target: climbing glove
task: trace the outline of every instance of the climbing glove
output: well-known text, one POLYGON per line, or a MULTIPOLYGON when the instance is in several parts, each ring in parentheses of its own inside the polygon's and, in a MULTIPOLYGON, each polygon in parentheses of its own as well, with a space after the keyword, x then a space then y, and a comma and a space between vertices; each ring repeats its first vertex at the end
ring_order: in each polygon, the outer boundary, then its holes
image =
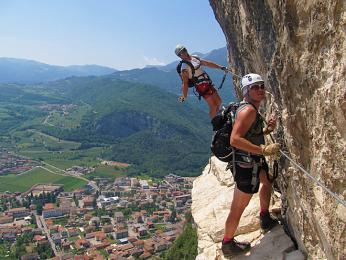
POLYGON ((265 156, 273 155, 277 155, 279 152, 280 148, 280 144, 276 143, 272 143, 274 144, 265 145, 261 145, 262 150, 262 154, 265 156))
POLYGON ((273 128, 269 126, 265 126, 267 127, 263 128, 263 134, 266 135, 270 134, 273 130, 273 128))
POLYGON ((178 99, 179 102, 181 103, 185 101, 186 97, 182 96, 181 95, 178 99))

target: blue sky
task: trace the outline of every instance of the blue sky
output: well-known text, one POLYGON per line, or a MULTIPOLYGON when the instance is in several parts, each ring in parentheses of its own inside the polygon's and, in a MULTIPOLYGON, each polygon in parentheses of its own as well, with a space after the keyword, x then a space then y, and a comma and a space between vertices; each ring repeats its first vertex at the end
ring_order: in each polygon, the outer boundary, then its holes
POLYGON ((35 0, 31 1, 23 0, 0 0, 0 57, 7 57, 31 59, 50 64, 59 65, 88 64, 96 64, 108 66, 118 69, 125 69, 141 67, 150 64, 166 64, 177 59, 174 54, 174 48, 177 43, 183 43, 192 52, 200 52, 204 53, 226 45, 225 38, 210 6, 208 0, 35 0))

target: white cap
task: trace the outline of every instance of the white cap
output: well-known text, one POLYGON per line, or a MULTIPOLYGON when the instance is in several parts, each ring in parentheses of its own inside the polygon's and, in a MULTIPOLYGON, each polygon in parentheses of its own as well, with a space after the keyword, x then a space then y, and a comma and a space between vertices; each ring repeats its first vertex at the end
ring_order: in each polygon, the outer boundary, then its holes
POLYGON ((261 76, 257 74, 251 73, 242 77, 241 82, 241 89, 244 96, 246 94, 248 90, 248 86, 250 86, 255 83, 260 82, 264 82, 261 76))
POLYGON ((180 44, 178 44, 175 49, 175 53, 178 57, 179 55, 181 52, 181 51, 186 50, 186 47, 180 44))

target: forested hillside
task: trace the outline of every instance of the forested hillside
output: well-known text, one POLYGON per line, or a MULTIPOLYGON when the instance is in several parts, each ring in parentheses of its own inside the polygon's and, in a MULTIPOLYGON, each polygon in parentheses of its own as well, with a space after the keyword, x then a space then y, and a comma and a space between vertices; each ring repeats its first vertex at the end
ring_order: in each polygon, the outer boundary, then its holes
MULTIPOLYGON (((29 99, 34 104, 36 99, 42 103, 59 104, 77 104, 69 113, 70 113, 82 106, 89 107, 80 118, 80 122, 74 127, 68 127, 66 122, 43 124, 42 119, 38 122, 34 120, 23 125, 19 125, 21 130, 32 129, 62 140, 80 143, 79 149, 86 149, 94 147, 105 147, 100 157, 128 163, 134 166, 128 170, 134 174, 146 174, 161 176, 170 173, 185 175, 198 175, 203 165, 207 162, 209 153, 209 142, 212 131, 207 113, 187 103, 182 104, 177 102, 177 96, 154 86, 130 82, 116 79, 110 76, 101 76, 99 77, 75 77, 31 87, 27 86, 21 88, 17 86, 12 90, 18 92, 23 97, 22 108, 29 99), (44 91, 48 91, 48 94, 43 95, 44 91), (23 98, 27 96, 31 99, 23 98)), ((36 107, 36 114, 42 118, 44 114, 36 107)))

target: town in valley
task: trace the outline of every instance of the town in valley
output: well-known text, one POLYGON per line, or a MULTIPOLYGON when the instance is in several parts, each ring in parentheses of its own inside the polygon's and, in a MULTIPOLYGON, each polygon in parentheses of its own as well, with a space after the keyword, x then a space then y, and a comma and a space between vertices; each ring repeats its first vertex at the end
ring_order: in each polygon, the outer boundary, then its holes
MULTIPOLYGON (((170 247, 175 239, 182 233, 186 219, 190 212, 192 179, 171 174, 161 179, 157 179, 123 176, 112 179, 97 177, 90 180, 83 187, 70 191, 64 191, 64 184, 37 183, 25 192, 15 192, 5 191, 0 194, 0 258, 17 259, 149 259, 159 255, 170 247)), ((0 173, 4 174, 8 172, 17 173, 26 172, 36 167, 40 167, 38 162, 8 153, 3 151, 1 158, 1 166, 0 173)), ((76 166, 66 170, 65 174, 82 178, 83 174, 91 173, 94 169, 85 167, 76 166)))

